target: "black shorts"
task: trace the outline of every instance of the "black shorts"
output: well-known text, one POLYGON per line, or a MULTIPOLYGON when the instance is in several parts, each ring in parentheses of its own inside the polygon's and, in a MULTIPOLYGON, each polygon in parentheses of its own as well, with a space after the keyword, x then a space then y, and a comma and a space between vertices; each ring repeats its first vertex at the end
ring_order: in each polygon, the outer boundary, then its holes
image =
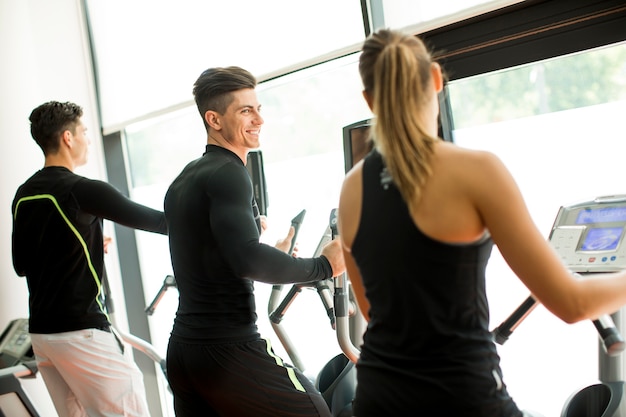
POLYGON ((282 359, 274 354, 268 341, 262 339, 249 342, 213 345, 187 343, 170 340, 167 355, 167 375, 174 397, 174 407, 177 417, 215 416, 228 417, 279 417, 332 416, 326 403, 310 381, 299 370, 283 363, 282 359))

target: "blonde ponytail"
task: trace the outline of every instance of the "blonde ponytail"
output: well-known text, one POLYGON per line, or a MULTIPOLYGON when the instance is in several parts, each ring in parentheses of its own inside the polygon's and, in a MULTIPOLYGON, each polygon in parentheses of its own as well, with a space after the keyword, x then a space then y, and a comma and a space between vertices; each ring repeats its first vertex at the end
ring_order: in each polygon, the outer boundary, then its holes
POLYGON ((382 155, 388 171, 412 213, 421 196, 422 187, 432 172, 430 163, 434 150, 434 144, 437 139, 427 134, 418 115, 431 96, 428 89, 432 88, 431 75, 431 57, 424 45, 418 38, 387 30, 382 30, 373 35, 365 42, 360 62, 360 70, 366 92, 371 96, 374 116, 373 137, 376 146, 382 155))

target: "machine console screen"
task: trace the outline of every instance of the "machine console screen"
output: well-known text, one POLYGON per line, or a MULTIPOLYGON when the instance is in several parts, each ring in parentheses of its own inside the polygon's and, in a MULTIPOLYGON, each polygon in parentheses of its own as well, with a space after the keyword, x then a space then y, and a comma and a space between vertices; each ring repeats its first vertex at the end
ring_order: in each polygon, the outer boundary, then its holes
POLYGON ((576 220, 576 224, 604 223, 615 222, 626 222, 626 206, 618 206, 616 207, 590 208, 581 210, 578 215, 576 220))
POLYGON ((626 269, 626 194, 601 196, 589 201, 561 207, 550 234, 550 242, 564 263, 574 272, 583 273, 620 271, 626 269))
POLYGON ((615 250, 617 247, 624 229, 621 227, 607 227, 603 228, 593 228, 589 229, 580 249, 582 251, 606 251, 615 250))

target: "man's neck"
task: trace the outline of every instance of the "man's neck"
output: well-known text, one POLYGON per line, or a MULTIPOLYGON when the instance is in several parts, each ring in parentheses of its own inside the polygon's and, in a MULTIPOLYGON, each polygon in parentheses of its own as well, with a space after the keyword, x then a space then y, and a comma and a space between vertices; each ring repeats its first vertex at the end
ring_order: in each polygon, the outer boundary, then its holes
POLYGON ((73 172, 75 167, 73 161, 65 156, 60 154, 56 154, 52 155, 47 155, 45 158, 44 167, 57 166, 64 167, 68 169, 73 172))
POLYGON ((233 146, 226 140, 220 135, 209 135, 207 138, 207 145, 215 145, 229 150, 238 156, 242 161, 245 165, 247 161, 247 156, 249 149, 241 148, 233 146))

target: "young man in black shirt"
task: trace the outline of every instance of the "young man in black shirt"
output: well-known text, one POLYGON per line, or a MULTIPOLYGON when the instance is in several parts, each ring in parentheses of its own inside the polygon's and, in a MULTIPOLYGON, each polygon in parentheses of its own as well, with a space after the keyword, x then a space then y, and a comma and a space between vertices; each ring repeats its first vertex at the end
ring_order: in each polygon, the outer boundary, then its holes
POLYGON ((75 168, 86 163, 89 142, 82 119, 83 110, 75 103, 46 102, 33 110, 30 116, 31 134, 44 153, 45 165, 18 188, 12 206, 13 219, 12 250, 14 268, 18 275, 26 277, 29 290, 29 330, 39 369, 59 416, 149 416, 142 375, 131 356, 132 351, 113 333, 103 300, 104 251, 103 218, 129 227, 162 234, 168 233, 163 212, 134 203, 106 182, 88 179, 73 173, 75 168))
POLYGON ((295 258, 285 253, 290 246, 293 230, 276 248, 259 242, 261 223, 246 165, 248 151, 259 147, 259 136, 263 120, 255 90, 256 80, 249 72, 237 67, 207 69, 194 84, 194 96, 207 131, 207 143, 204 155, 187 166, 170 186, 165 199, 165 212, 168 224, 172 264, 180 296, 178 309, 168 348, 167 359, 168 378, 174 395, 174 407, 178 417, 197 416, 246 417, 331 416, 322 397, 300 371, 283 363, 273 352, 269 342, 260 336, 257 329, 253 281, 276 283, 308 282, 330 278, 344 272, 345 266, 338 241, 331 242, 318 258, 295 258))

